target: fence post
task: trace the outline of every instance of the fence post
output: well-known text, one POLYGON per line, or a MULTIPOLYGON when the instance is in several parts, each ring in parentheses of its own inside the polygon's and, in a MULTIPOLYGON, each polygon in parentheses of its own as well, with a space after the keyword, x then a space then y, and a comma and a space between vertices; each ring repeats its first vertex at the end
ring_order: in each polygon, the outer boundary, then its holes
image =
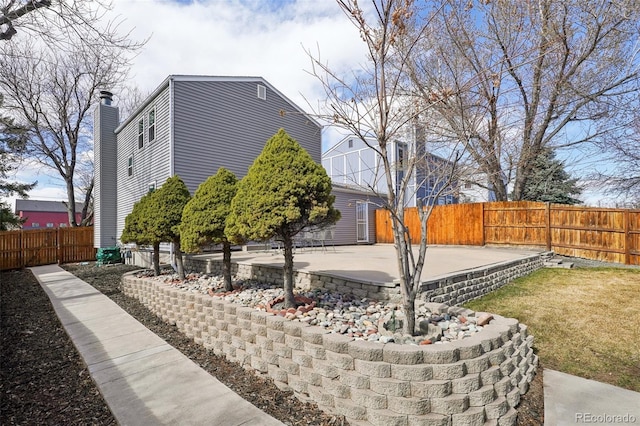
POLYGON ((486 242, 485 219, 485 206, 486 204, 487 203, 483 202, 481 203, 482 207, 481 221, 482 231, 482 237, 481 246, 485 246, 486 242))
POLYGON ((624 241, 624 254, 625 258, 624 262, 628 265, 631 264, 631 243, 630 220, 630 212, 627 208, 623 211, 624 241))
POLYGON ((550 251, 552 247, 551 232, 551 207, 550 209, 551 203, 546 201, 545 206, 545 215, 546 237, 546 247, 547 251, 550 251))
POLYGON ((20 249, 19 258, 19 266, 22 270, 26 265, 26 259, 25 261, 26 256, 24 256, 24 245, 23 247, 24 241, 24 237, 23 239, 24 234, 24 230, 21 229, 19 235, 19 245, 20 249))
POLYGON ((57 260, 58 265, 61 265, 63 262, 62 258, 63 254, 62 246, 61 241, 61 229, 59 226, 56 231, 56 234, 57 260))

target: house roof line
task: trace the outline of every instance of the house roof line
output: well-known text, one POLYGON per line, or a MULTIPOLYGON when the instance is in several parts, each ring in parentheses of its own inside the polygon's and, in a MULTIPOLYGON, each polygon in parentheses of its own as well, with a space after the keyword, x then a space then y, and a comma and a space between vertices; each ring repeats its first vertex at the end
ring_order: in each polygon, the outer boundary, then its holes
MULTIPOLYGON (((67 212, 68 210, 66 205, 66 201, 35 200, 16 199, 15 210, 16 215, 20 211, 43 212, 67 212)), ((81 212, 83 207, 83 203, 76 202, 76 210, 77 214, 81 212)))
POLYGON ((366 188, 360 185, 352 184, 354 185, 339 183, 332 181, 331 185, 333 189, 340 192, 371 196, 380 197, 385 197, 387 196, 386 192, 378 192, 371 189, 370 188, 366 188))
POLYGON ((324 127, 320 122, 297 105, 262 77, 256 76, 217 76, 195 75, 169 75, 138 107, 134 109, 130 115, 121 123, 117 127, 114 132, 117 134, 137 116, 142 111, 169 85, 170 81, 207 81, 230 82, 259 82, 265 85, 291 105, 300 113, 306 117, 320 128, 324 127))
MULTIPOLYGON (((334 158, 341 155, 345 155, 345 152, 339 152, 334 156, 330 156, 331 152, 336 150, 349 139, 355 139, 360 141, 364 140, 362 138, 354 134, 346 136, 338 142, 324 152, 322 154, 322 159, 334 158)), ((451 163, 451 161, 439 155, 426 151, 425 153, 429 155, 429 157, 435 158, 442 161, 451 163)), ((395 138, 390 141, 396 143, 408 143, 400 138, 395 138)), ((367 147, 357 149, 351 152, 362 151, 368 149, 372 149, 371 146, 365 146, 367 147)), ((364 137, 368 141, 375 141, 375 137, 364 137)), ((372 146, 376 146, 373 143, 372 146)))

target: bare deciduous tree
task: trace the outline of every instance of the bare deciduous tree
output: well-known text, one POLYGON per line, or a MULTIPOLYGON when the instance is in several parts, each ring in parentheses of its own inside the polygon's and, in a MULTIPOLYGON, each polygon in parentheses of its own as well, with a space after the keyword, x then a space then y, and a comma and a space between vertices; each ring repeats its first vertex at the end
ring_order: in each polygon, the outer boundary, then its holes
POLYGON ((632 0, 596 0, 587 2, 578 0, 508 1, 473 2, 465 0, 447 0, 433 10, 421 10, 412 31, 421 32, 424 19, 431 19, 433 36, 420 39, 420 48, 412 48, 410 69, 414 86, 438 115, 432 122, 432 129, 437 130, 445 137, 464 142, 469 153, 487 178, 498 200, 521 199, 531 173, 533 161, 544 150, 604 140, 616 127, 610 118, 628 104, 628 95, 638 90, 639 45, 638 40, 639 4, 632 0))
MULTIPOLYGON (((91 109, 96 100, 98 91, 106 87, 114 87, 125 78, 127 66, 126 52, 117 47, 88 48, 80 44, 73 49, 59 51, 46 48, 39 50, 32 41, 22 42, 11 41, 0 45, 0 87, 5 99, 4 110, 19 123, 29 130, 25 153, 56 172, 65 183, 68 198, 67 203, 70 224, 76 226, 75 211, 76 170, 82 158, 91 153, 91 129, 88 121, 91 109)), ((83 223, 86 219, 93 185, 87 181, 83 223)))
POLYGON ((4 97, 3 111, 17 123, 28 130, 25 154, 54 170, 65 183, 67 194, 67 203, 70 224, 75 225, 76 192, 79 188, 84 199, 81 224, 85 225, 91 223, 93 183, 91 179, 91 124, 88 118, 100 90, 119 87, 125 82, 130 56, 144 44, 130 41, 127 33, 120 33, 118 22, 105 19, 111 3, 100 0, 93 2, 77 0, 25 1, 4 1, 0 7, 0 51, 0 92, 4 97), (79 182, 77 174, 80 168, 82 176, 79 182))
POLYGON ((415 300, 422 284, 421 277, 427 250, 427 224, 434 205, 418 197, 416 201, 420 220, 420 235, 412 235, 405 225, 405 199, 414 190, 413 183, 419 173, 417 186, 425 179, 435 179, 440 181, 432 195, 435 199, 450 187, 461 155, 449 145, 443 151, 446 161, 434 159, 421 135, 409 135, 413 146, 403 157, 393 153, 396 140, 406 140, 407 133, 418 132, 427 112, 422 101, 409 85, 407 71, 408 59, 420 39, 426 35, 427 22, 414 33, 407 32, 415 17, 412 2, 405 0, 372 0, 372 10, 363 11, 355 0, 338 0, 338 4, 355 27, 366 45, 368 64, 348 77, 340 75, 323 62, 319 56, 308 52, 312 60, 312 73, 323 85, 326 95, 325 111, 318 114, 338 126, 344 128, 375 152, 380 163, 386 187, 382 189, 371 183, 368 187, 384 200, 382 207, 390 212, 402 297, 402 304, 406 319, 403 325, 403 333, 410 335, 415 334, 415 300))
POLYGON ((0 8, 0 40, 10 40, 17 32, 15 26, 22 21, 24 16, 37 10, 38 9, 51 6, 51 0, 40 0, 24 1, 18 2, 14 0, 4 1, 0 8))
POLYGON ((602 161, 597 174, 593 177, 597 182, 601 182, 602 189, 609 191, 619 197, 621 202, 618 206, 630 206, 640 208, 640 109, 636 108, 626 113, 619 113, 614 120, 619 123, 620 132, 605 139, 599 146, 608 161, 602 161))
POLYGON ((0 41, 19 39, 23 41, 37 39, 56 49, 66 49, 71 44, 83 43, 87 46, 93 45, 131 46, 135 44, 129 40, 130 36, 129 32, 122 32, 120 26, 122 21, 110 19, 106 16, 113 6, 110 0, 1 0, 0 5, 0 41))

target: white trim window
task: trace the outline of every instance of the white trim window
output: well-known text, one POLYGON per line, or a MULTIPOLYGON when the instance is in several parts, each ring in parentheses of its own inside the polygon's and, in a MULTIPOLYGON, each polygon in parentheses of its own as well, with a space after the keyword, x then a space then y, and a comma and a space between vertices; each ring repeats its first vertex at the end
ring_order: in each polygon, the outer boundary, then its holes
POLYGON ((262 100, 266 100, 267 93, 266 88, 267 87, 259 84, 257 86, 257 97, 262 100))
POLYGON ((138 123, 138 148, 141 149, 144 147, 144 118, 141 118, 138 123))
POLYGON ((133 155, 131 155, 128 157, 127 164, 127 173, 128 177, 132 177, 133 175, 133 155))
POLYGON ((149 111, 148 116, 148 141, 151 143, 154 139, 155 141, 155 107, 149 111))

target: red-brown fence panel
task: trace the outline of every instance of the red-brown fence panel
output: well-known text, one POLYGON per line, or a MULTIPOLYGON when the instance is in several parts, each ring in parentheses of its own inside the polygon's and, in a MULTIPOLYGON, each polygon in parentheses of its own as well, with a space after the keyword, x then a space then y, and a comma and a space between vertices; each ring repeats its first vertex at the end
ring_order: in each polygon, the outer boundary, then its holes
MULTIPOLYGON (((428 223, 428 243, 448 245, 514 245, 544 247, 559 254, 627 264, 640 264, 640 210, 616 209, 570 206, 535 202, 522 201, 518 202, 496 202, 438 206, 434 208, 428 223)), ((393 239, 388 211, 376 210, 376 243, 392 243, 393 239)), ((418 215, 414 207, 405 210, 405 223, 414 241, 418 241, 420 234, 418 215)))
POLYGON ((93 227, 71 227, 69 228, 8 231, 0 232, 0 270, 4 270, 58 263, 75 262, 95 260, 96 250, 93 246, 93 227))

